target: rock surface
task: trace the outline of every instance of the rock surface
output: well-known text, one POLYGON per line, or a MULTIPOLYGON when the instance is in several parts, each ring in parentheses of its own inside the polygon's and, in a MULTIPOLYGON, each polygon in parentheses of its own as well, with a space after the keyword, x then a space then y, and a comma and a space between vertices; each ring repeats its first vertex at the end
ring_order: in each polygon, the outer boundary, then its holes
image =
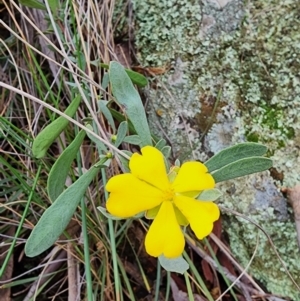
MULTIPOLYGON (((210 155, 238 142, 248 141, 261 142, 267 146, 275 168, 272 173, 266 172, 225 182, 219 185, 224 194, 219 203, 224 207, 246 215, 268 233, 280 255, 296 282, 300 283, 300 263, 293 214, 280 190, 281 186, 293 186, 300 182, 300 75, 300 8, 298 0, 260 0, 256 1, 220 0, 187 1, 183 0, 134 0, 134 5, 136 45, 141 65, 166 69, 165 73, 155 77, 146 92, 148 104, 147 108, 152 129, 159 137, 163 133, 172 146, 174 158, 178 158, 182 161, 189 158, 205 161, 210 155)), ((257 254, 249 271, 265 285, 270 292, 300 301, 300 294, 292 283, 275 254, 266 236, 257 226, 242 218, 224 211, 226 217, 225 230, 229 234, 232 251, 243 266, 247 265, 259 238, 257 254)))

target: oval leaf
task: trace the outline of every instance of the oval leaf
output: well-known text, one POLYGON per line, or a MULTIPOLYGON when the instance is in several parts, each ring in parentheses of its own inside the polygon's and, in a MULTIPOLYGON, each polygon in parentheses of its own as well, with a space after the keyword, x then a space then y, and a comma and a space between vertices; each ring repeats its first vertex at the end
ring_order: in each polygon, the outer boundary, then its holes
POLYGON ((156 148, 161 151, 167 144, 165 139, 161 139, 156 143, 155 148, 156 148))
MULTIPOLYGON (((88 132, 87 131, 87 135, 91 141, 93 141, 96 145, 98 149, 98 150, 100 154, 102 150, 105 154, 108 151, 106 146, 102 141, 98 139, 94 136, 92 135, 88 132)), ((93 126, 87 123, 85 125, 89 130, 94 131, 93 126)))
POLYGON ((166 258, 166 257, 162 255, 158 257, 158 258, 161 265, 165 270, 182 274, 188 270, 189 266, 186 260, 184 260, 182 256, 172 259, 166 258))
POLYGON ((256 143, 249 142, 245 143, 242 143, 225 149, 221 151, 204 163, 210 172, 211 172, 220 168, 226 165, 241 159, 251 157, 257 156, 261 156, 265 154, 267 150, 267 148, 263 145, 256 143))
POLYGON ((109 124, 112 128, 114 132, 116 131, 115 124, 113 117, 110 111, 107 106, 108 102, 109 101, 101 100, 99 101, 98 102, 98 106, 100 110, 100 111, 104 116, 108 122, 109 124))
MULTIPOLYGON (((129 161, 125 158, 122 156, 118 154, 117 154, 120 161, 122 165, 124 172, 125 172, 129 173, 130 171, 129 165, 129 161)), ((129 156, 130 157, 132 156, 132 152, 124 150, 122 152, 129 156)))
POLYGON ((141 140, 139 136, 137 135, 132 135, 125 137, 123 141, 127 143, 135 145, 139 145, 141 144, 141 140))
POLYGON ((272 160, 267 158, 261 157, 253 157, 249 158, 245 158, 232 163, 225 166, 212 173, 213 178, 214 178, 216 183, 219 182, 232 179, 243 176, 266 170, 272 167, 272 160))
POLYGON ((71 165, 76 156, 86 134, 85 131, 81 130, 72 142, 62 153, 51 168, 48 178, 47 185, 48 194, 53 203, 57 198, 63 191, 65 186, 66 179, 68 175, 71 165))
POLYGON ((97 167, 92 167, 75 182, 64 191, 50 207, 46 209, 44 213, 32 231, 25 245, 25 254, 29 257, 37 256, 52 246, 63 232, 69 223, 81 199, 84 195, 86 190, 90 183, 99 171, 97 167))
MULTIPOLYGON (((32 151, 33 155, 37 158, 42 158, 46 153, 49 147, 65 128, 68 124, 68 120, 61 116, 60 116, 43 129, 37 136, 34 141, 32 147, 32 151)), ((77 110, 81 100, 81 96, 77 95, 65 111, 65 114, 70 117, 73 117, 77 110)))
POLYGON ((117 62, 110 62, 109 72, 110 80, 113 94, 118 102, 123 108, 126 114, 132 123, 137 133, 142 141, 142 146, 152 145, 152 141, 150 131, 147 120, 143 104, 139 95, 137 91, 134 87, 129 77, 125 71, 123 66, 117 62))
POLYGON ((117 138, 115 142, 115 146, 118 147, 123 141, 127 133, 128 129, 128 125, 126 121, 125 121, 121 122, 121 123, 118 128, 117 134, 117 138))
POLYGON ((164 146, 161 151, 165 158, 168 159, 170 157, 171 153, 171 147, 169 146, 164 146))

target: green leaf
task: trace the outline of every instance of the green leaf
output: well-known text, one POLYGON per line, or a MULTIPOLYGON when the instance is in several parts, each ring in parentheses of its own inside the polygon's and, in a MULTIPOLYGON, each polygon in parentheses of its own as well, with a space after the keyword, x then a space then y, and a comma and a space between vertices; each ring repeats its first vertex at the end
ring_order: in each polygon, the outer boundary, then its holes
POLYGON ((244 158, 232 163, 225 166, 212 173, 213 178, 214 178, 216 183, 219 182, 232 179, 243 176, 266 170, 267 170, 272 167, 272 160, 267 158, 261 157, 252 157, 250 158, 244 158))
POLYGON ((161 151, 165 158, 168 159, 170 157, 171 153, 171 147, 169 146, 164 146, 161 151))
POLYGON ((180 160, 177 158, 175 161, 174 165, 178 167, 182 166, 181 165, 180 160))
POLYGON ((109 101, 101 100, 99 101, 98 102, 98 106, 100 110, 100 111, 104 116, 115 133, 116 130, 115 125, 115 123, 113 117, 110 111, 107 106, 108 102, 109 101))
MULTIPOLYGON (((130 171, 129 164, 129 160, 128 160, 122 156, 118 154, 117 155, 122 164, 122 166, 125 172, 129 173, 130 171)), ((129 151, 123 150, 122 152, 129 156, 130 158, 132 155, 133 154, 129 151)))
MULTIPOLYGON (((139 73, 131 70, 131 69, 124 68, 125 71, 133 83, 140 87, 144 87, 148 85, 148 81, 146 77, 139 73)), ((100 66, 106 69, 109 69, 109 66, 110 65, 101 63, 100 66)))
POLYGON ((115 146, 118 147, 123 141, 127 133, 128 129, 128 123, 125 121, 124 121, 119 125, 117 133, 117 138, 115 142, 115 146))
POLYGON ((226 165, 241 159, 249 157, 260 156, 264 155, 266 153, 267 149, 265 146, 257 143, 253 143, 250 142, 246 143, 242 143, 225 149, 221 151, 204 163, 210 172, 211 172, 220 168, 226 165))
POLYGON ((103 76, 101 86, 103 90, 107 89, 107 88, 109 84, 109 74, 107 73, 106 72, 103 76))
POLYGON ((133 83, 140 87, 144 87, 148 85, 148 81, 146 77, 139 73, 131 70, 129 69, 125 69, 126 72, 130 78, 133 83))
POLYGON ((166 258, 166 257, 162 255, 158 257, 158 258, 161 265, 166 271, 174 272, 182 274, 188 270, 189 266, 186 260, 184 260, 182 256, 172 259, 166 258))
MULTIPOLYGON (((108 150, 106 146, 102 141, 98 139, 95 136, 91 135, 88 131, 87 133, 87 137, 88 135, 89 139, 95 143, 97 147, 99 152, 102 151, 107 154, 108 150)), ((86 128, 87 128, 92 131, 94 131, 93 126, 89 124, 85 124, 86 128)))
POLYGON ((65 186, 66 179, 68 175, 71 165, 76 156, 86 134, 85 131, 81 130, 69 146, 66 148, 55 162, 51 169, 48 177, 47 186, 48 194, 53 203, 57 198, 63 191, 65 186))
POLYGON ((115 120, 119 121, 117 122, 127 121, 128 123, 129 132, 132 134, 137 134, 137 133, 132 124, 130 120, 129 120, 123 115, 119 112, 111 108, 109 108, 110 113, 111 113, 115 120))
MULTIPOLYGON (((50 146, 66 127, 69 121, 61 116, 55 120, 47 126, 38 134, 33 143, 32 148, 32 153, 36 158, 40 158, 44 157, 47 151, 50 146)), ((81 96, 77 95, 65 111, 65 114, 70 117, 73 117, 77 110, 81 100, 81 96)))
POLYGON ((56 16, 59 8, 60 8, 60 4, 59 0, 47 0, 52 13, 56 16))
POLYGON ((123 66, 117 62, 110 62, 109 72, 110 80, 113 94, 118 102, 123 108, 134 127, 137 133, 142 141, 142 146, 152 145, 152 140, 143 104, 137 91, 134 87, 130 79, 125 71, 123 66))
POLYGON ((166 142, 164 139, 161 139, 156 143, 155 148, 156 148, 161 151, 162 151, 163 147, 165 147, 167 143, 166 142))
POLYGON ((196 199, 198 200, 205 201, 213 201, 217 200, 221 195, 222 197, 222 192, 220 190, 216 189, 206 189, 205 191, 204 189, 196 199))
POLYGON ((19 3, 24 6, 31 8, 46 10, 46 6, 41 2, 37 0, 20 0, 19 3))
POLYGON ((93 166, 75 182, 64 191, 50 207, 46 209, 44 213, 32 231, 25 245, 25 254, 29 257, 37 256, 52 246, 63 232, 69 223, 79 203, 90 183, 99 172, 99 168, 93 166))
POLYGON ((132 135, 125 137, 123 141, 130 144, 135 145, 139 145, 141 144, 141 140, 139 136, 137 135, 132 135))

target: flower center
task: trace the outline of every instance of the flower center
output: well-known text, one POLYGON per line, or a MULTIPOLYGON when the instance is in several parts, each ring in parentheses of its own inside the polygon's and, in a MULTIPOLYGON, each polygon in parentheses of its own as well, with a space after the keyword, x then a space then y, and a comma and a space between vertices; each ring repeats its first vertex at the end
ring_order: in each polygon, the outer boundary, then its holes
POLYGON ((163 195, 164 201, 172 201, 174 197, 175 193, 173 189, 172 188, 168 188, 168 189, 164 191, 164 197, 163 195))

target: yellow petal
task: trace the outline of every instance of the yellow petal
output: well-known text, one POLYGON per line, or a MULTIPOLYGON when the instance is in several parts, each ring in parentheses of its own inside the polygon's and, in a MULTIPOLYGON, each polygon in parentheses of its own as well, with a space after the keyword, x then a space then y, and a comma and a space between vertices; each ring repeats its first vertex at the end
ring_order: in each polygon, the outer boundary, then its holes
POLYGON ((192 162, 187 162, 182 165, 178 173, 178 174, 173 183, 172 186, 176 192, 180 192, 199 191, 206 189, 212 188, 215 186, 215 182, 212 176, 208 172, 207 174, 207 169, 205 165, 199 162, 194 161, 192 162))
POLYGON ((135 153, 132 156, 129 163, 129 167, 131 171, 131 173, 141 180, 142 180, 162 190, 167 190, 170 186, 168 179, 165 165, 163 156, 161 152, 155 148, 150 146, 146 146, 141 149, 142 155, 135 153))
POLYGON ((108 212, 115 216, 120 217, 130 217, 135 215, 139 213, 150 209, 159 205, 163 200, 164 193, 156 188, 138 179, 132 174, 122 174, 113 177, 109 180, 106 186, 106 190, 111 193, 110 194, 108 199, 106 205, 108 212))
POLYGON ((173 204, 168 201, 163 202, 157 215, 152 223, 146 236, 145 243, 146 250, 149 255, 156 257, 163 255, 168 258, 175 258, 181 255, 184 249, 185 242, 183 234, 181 229, 177 221, 174 211, 173 204))
POLYGON ((219 219, 220 212, 218 207, 215 203, 204 201, 206 202, 195 200, 191 198, 179 195, 175 197, 174 202, 177 207, 183 214, 189 222, 192 229, 195 233, 198 239, 202 239, 211 233, 213 228, 213 222, 219 219))

